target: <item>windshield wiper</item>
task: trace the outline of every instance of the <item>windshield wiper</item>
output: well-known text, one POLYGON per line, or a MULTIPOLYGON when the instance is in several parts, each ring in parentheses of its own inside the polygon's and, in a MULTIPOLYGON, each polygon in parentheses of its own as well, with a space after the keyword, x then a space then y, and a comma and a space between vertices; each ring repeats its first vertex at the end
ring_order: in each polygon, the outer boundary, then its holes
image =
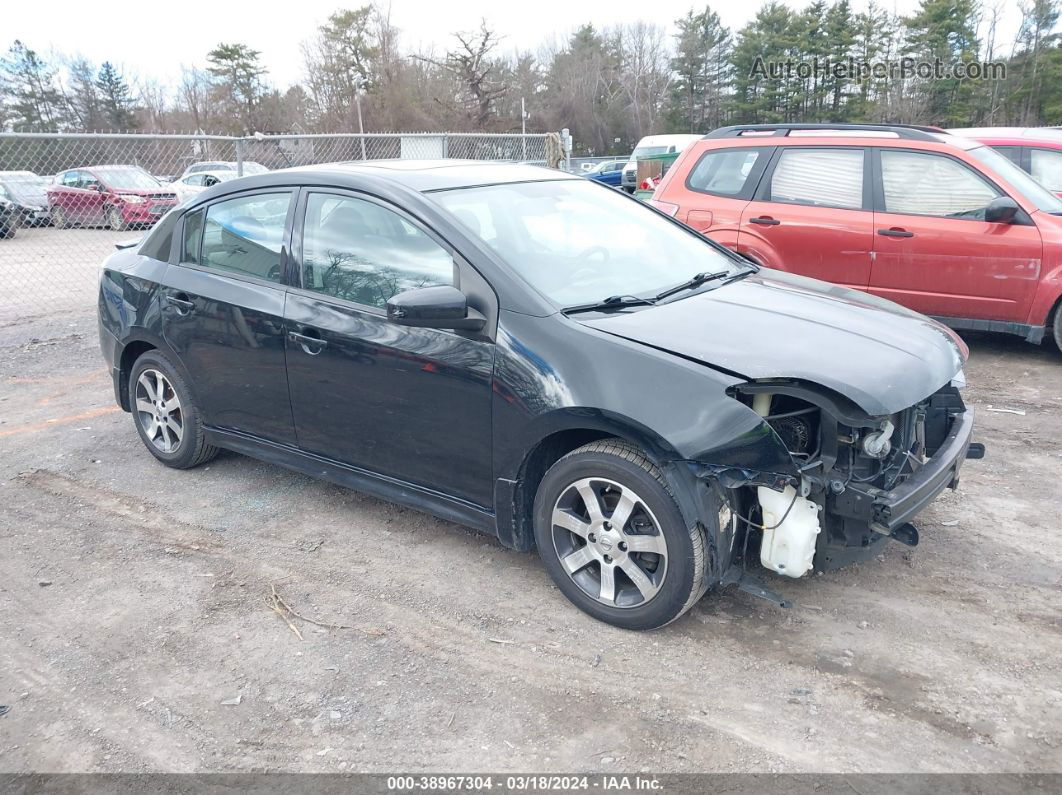
POLYGON ((601 301, 568 307, 562 310, 564 314, 569 314, 590 311, 601 311, 635 306, 652 305, 657 301, 653 298, 643 298, 636 296, 614 295, 606 298, 601 301))
POLYGON ((683 291, 701 286, 702 284, 729 276, 731 272, 728 268, 727 270, 709 273, 705 272, 696 274, 689 280, 666 290, 656 295, 655 300, 661 300, 683 291))

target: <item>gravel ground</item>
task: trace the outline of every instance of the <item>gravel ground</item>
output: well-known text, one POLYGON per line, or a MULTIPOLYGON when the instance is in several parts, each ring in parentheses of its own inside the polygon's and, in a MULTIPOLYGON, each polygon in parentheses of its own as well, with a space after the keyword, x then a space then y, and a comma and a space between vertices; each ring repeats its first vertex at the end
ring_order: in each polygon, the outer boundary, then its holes
POLYGON ((737 591, 710 594, 684 618, 658 633, 627 633, 593 621, 566 603, 534 558, 457 526, 237 455, 225 454, 204 468, 180 473, 160 466, 141 446, 129 417, 117 410, 97 347, 94 315, 83 312, 0 323, 0 700, 0 771, 509 771, 880 771, 1062 772, 1062 558, 1057 524, 1062 511, 1062 354, 1003 337, 972 337, 967 400, 979 410, 976 439, 989 447, 986 460, 967 462, 959 492, 945 494, 922 515, 922 544, 914 551, 894 544, 875 562, 798 581, 771 580, 796 606, 786 611, 737 591), (302 639, 270 606, 273 590, 301 616, 350 628, 334 629, 291 618, 302 639))

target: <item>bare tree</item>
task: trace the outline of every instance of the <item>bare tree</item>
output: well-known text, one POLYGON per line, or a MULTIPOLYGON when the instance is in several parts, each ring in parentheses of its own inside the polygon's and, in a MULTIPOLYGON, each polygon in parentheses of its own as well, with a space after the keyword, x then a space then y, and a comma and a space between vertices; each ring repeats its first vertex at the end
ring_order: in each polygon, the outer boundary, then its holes
POLYGON ((454 34, 459 46, 448 52, 442 62, 422 55, 416 57, 452 74, 460 83, 461 90, 465 95, 462 99, 468 108, 467 115, 481 129, 488 126, 492 116, 495 102, 507 93, 508 88, 498 80, 499 62, 490 56, 501 39, 488 27, 485 18, 476 33, 460 32, 454 34))

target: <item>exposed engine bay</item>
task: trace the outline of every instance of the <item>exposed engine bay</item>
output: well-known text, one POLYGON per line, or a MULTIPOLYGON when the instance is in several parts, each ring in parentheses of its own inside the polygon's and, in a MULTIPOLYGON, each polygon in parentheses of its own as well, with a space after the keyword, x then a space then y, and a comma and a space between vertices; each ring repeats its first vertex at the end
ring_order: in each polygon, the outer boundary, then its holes
POLYGON ((748 485, 734 490, 738 518, 731 543, 731 561, 746 567, 757 558, 762 566, 778 574, 796 578, 815 570, 833 569, 875 556, 889 538, 913 547, 918 543, 918 530, 908 521, 944 488, 957 486, 959 465, 965 457, 982 457, 983 446, 969 444, 972 419, 960 396, 961 379, 952 382, 913 406, 888 416, 869 416, 848 400, 804 384, 782 381, 747 383, 737 389, 735 396, 759 414, 788 451, 796 473, 782 482, 748 485))

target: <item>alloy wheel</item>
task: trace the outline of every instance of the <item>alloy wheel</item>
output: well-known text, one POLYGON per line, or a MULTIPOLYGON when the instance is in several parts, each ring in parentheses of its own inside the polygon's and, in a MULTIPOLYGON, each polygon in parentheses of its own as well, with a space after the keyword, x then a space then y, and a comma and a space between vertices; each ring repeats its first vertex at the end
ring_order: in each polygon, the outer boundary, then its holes
POLYGON ((184 417, 180 400, 171 383, 163 373, 154 369, 145 369, 138 377, 135 392, 135 410, 140 424, 146 437, 157 450, 169 454, 176 452, 180 446, 184 433, 184 417))
POLYGON ((563 569, 576 585, 592 598, 610 607, 631 608, 643 606, 657 595, 667 574, 668 548, 658 521, 641 497, 630 488, 605 478, 583 478, 572 483, 562 491, 554 506, 551 519, 554 548, 563 569))

